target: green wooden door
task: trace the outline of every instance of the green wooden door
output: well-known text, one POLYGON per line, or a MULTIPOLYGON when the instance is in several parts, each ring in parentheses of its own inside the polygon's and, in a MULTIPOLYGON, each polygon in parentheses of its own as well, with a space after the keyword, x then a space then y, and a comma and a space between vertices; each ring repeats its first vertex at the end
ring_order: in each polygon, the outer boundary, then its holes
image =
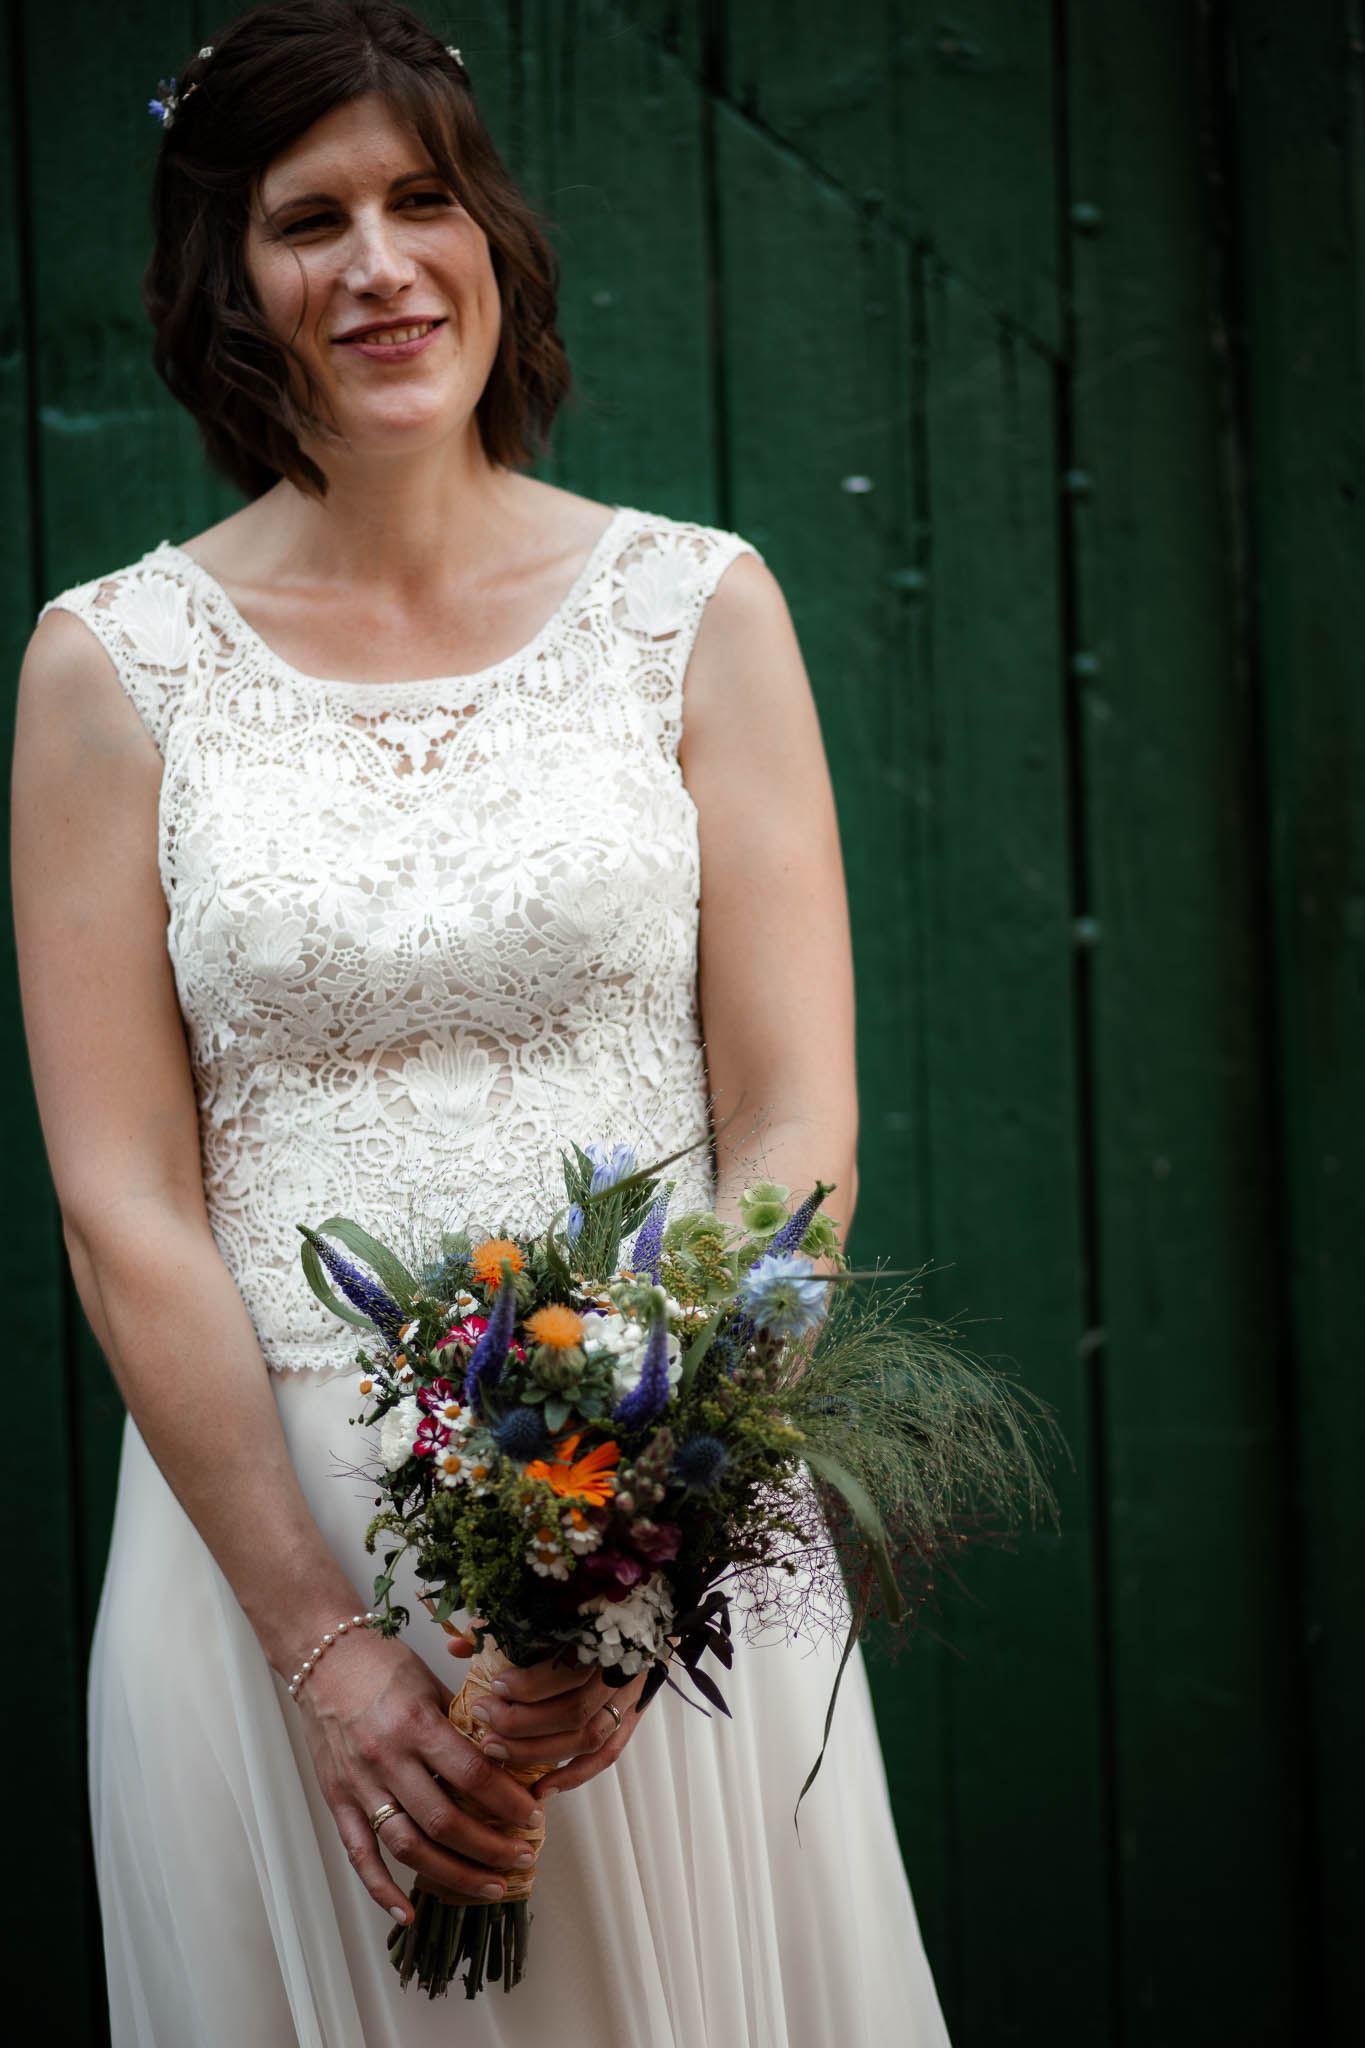
MULTIPOLYGON (((564 263, 563 321, 580 388, 545 473, 587 494, 732 526, 758 544, 786 588, 819 702, 843 819, 857 947, 864 1130, 858 1252, 939 1262, 925 1300, 1052 1401, 1069 1444, 1061 1531, 972 1559, 907 1656, 873 1660, 889 1777, 921 1919, 958 2048, 1344 2041, 1362 2002, 1360 1356, 1365 855, 1362 839, 1365 157, 1359 0, 1015 0, 848 0, 838 9, 798 0, 431 0, 426 16, 463 50, 492 130, 551 223, 564 263)), ((154 129, 145 100, 216 27, 216 12, 167 0, 22 2, 7 19, 0 337, 3 636, 9 676, 45 595, 206 524, 229 505, 152 376, 138 295, 154 129)), ((13 1645, 11 1775, 41 1790, 9 1921, 20 2015, 35 2039, 98 2043, 103 2031, 95 1906, 84 1868, 80 1688, 112 1502, 119 1405, 71 1299, 27 1085, 9 975, 5 1293, 32 1429, 7 1496, 13 1645)))

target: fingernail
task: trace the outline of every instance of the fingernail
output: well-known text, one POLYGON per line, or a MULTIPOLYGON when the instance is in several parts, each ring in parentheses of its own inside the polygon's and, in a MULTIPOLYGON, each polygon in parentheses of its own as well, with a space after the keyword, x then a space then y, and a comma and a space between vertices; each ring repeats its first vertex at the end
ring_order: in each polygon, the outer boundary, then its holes
POLYGON ((406 1906, 395 1905, 389 1909, 392 1917, 401 1925, 407 1925, 409 1921, 409 1910, 406 1906))
POLYGON ((483 1723, 491 1723, 491 1708, 485 1700, 478 1700, 471 1709, 472 1718, 483 1723))
POLYGON ((508 1758, 509 1752, 505 1745, 496 1741, 487 1741, 482 1746, 484 1754, 497 1760, 504 1760, 508 1758))
MULTIPOLYGON (((526 1824, 530 1827, 535 1828, 543 1824, 545 1816, 543 1807, 535 1807, 528 1817, 526 1824)), ((543 1796, 553 1796, 548 1793, 543 1796)))
POLYGON ((490 1900, 500 1900, 503 1896, 504 1889, 501 1885, 489 1883, 481 1888, 479 1895, 490 1900))
POLYGON ((504 1697, 510 1697, 509 1689, 505 1681, 499 1679, 492 1682, 491 1690, 504 1697))
POLYGON ((517 1852, 513 1860, 515 1867, 524 1868, 531 1866, 536 1860, 535 1852, 528 1847, 517 1852))

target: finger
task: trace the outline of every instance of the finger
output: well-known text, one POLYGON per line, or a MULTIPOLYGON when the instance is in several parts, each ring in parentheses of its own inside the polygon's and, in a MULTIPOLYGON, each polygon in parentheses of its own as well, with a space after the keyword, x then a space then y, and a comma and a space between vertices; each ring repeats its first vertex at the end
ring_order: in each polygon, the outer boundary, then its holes
POLYGON ((597 1676, 587 1684, 526 1705, 491 1693, 476 1701, 471 1710, 473 1718, 485 1726, 500 1742, 512 1738, 525 1740, 546 1739, 558 1734, 574 1735, 584 1728, 612 1696, 612 1690, 597 1676))
MULTIPOLYGON (((496 1901, 506 1896, 507 1875, 472 1857, 461 1855, 434 1842, 405 1811, 382 1823, 379 1839, 386 1854, 446 1891, 496 1901)), ((529 1856, 524 1844, 516 1845, 519 1860, 529 1856)), ((528 1867, 527 1861, 521 1860, 518 1867, 528 1867)))
MULTIPOLYGON (((468 1866, 479 1866, 483 1881, 527 1865, 522 1853, 525 1845, 516 1831, 494 1827, 483 1814, 467 1811, 442 1784, 415 1762, 393 1770, 394 1798, 403 1809, 403 1819, 435 1855, 456 1858, 468 1866)), ((384 1846, 407 1861, 414 1861, 398 1846, 409 1830, 396 1820, 382 1824, 384 1846)))
POLYGON ((519 1828, 533 1827, 539 1823, 533 1818, 536 1804, 529 1793, 467 1737, 459 1733, 443 1720, 420 1746, 420 1761, 432 1774, 491 1821, 519 1828))
POLYGON ((486 1751, 494 1755, 509 1768, 521 1770, 539 1765, 566 1763, 572 1759, 595 1755, 618 1734, 617 1722, 605 1705, 572 1731, 559 1731, 522 1738, 496 1737, 486 1745, 486 1751))
MULTIPOLYGON (((366 1816, 352 1805, 335 1810, 334 1816, 342 1842, 352 1866, 376 1903, 402 1924, 407 1925, 412 1917, 412 1910, 405 1894, 394 1881, 379 1852, 375 1834, 366 1816)), ((384 1802, 376 1799, 375 1811, 384 1802)))
POLYGON ((538 1798, 547 1799, 588 1782, 612 1766, 626 1747, 633 1733, 634 1711, 622 1709, 622 1727, 618 1731, 609 1716, 605 1716, 610 1730, 608 1737, 595 1751, 578 1756, 558 1766, 536 1782, 532 1788, 538 1798))
POLYGON ((576 1660, 564 1661, 554 1658, 524 1667, 508 1667, 493 1683, 492 1691, 496 1696, 523 1703, 532 1703, 575 1691, 596 1681, 599 1667, 593 1664, 579 1664, 576 1660))
POLYGON ((464 1660, 470 1660, 476 1653, 477 1646, 472 1635, 461 1631, 452 1631, 447 1645, 448 1653, 454 1657, 464 1660))

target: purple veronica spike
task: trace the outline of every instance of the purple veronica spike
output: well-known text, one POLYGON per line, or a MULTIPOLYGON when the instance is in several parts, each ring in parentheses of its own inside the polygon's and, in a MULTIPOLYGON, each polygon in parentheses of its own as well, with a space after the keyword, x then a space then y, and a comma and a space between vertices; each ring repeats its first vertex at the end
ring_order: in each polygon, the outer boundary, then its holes
POLYGON ((660 1284, 664 1226, 669 1197, 667 1189, 654 1203, 636 1235, 632 1253, 632 1267, 638 1272, 647 1270, 654 1285, 660 1284))
POLYGON ((509 1261, 503 1261, 502 1281, 497 1291, 487 1324, 471 1356, 462 1391, 463 1404, 477 1414, 482 1414, 481 1391, 483 1383, 496 1384, 501 1377, 508 1353, 515 1324, 517 1302, 509 1261))
POLYGON ((766 1244, 758 1256, 798 1252, 811 1220, 826 1195, 833 1191, 830 1186, 818 1181, 816 1186, 782 1227, 766 1244))
POLYGON ((655 1419, 667 1405, 670 1392, 668 1373, 668 1329, 661 1298, 645 1346, 640 1376, 636 1385, 622 1400, 613 1412, 612 1422, 629 1428, 642 1428, 655 1419))
POLYGON ((323 1237, 312 1231, 304 1231, 305 1236, 316 1252, 322 1264, 350 1304, 369 1319, 380 1332, 391 1349, 398 1349, 400 1331, 408 1319, 386 1291, 341 1254, 323 1237))

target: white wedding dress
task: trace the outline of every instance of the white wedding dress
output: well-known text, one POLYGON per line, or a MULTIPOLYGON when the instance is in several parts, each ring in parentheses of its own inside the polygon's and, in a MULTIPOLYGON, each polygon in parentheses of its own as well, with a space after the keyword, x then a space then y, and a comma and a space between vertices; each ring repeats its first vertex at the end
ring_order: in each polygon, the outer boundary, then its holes
MULTIPOLYGON (((357 1479, 355 1337, 327 1316, 302 1281, 295 1225, 341 1213, 409 1242, 430 1230, 434 1211, 491 1229, 541 1226, 560 1203, 557 1146, 599 1138, 670 1150, 706 1133, 708 1109, 695 999, 699 872, 696 814, 677 765, 684 670, 707 597, 745 542, 731 534, 619 507, 556 613, 520 653, 474 676, 370 686, 304 677, 264 645, 209 574, 174 545, 56 600, 97 633, 163 757, 159 849, 172 959, 199 1093, 205 1180, 214 1234, 259 1332, 292 1453, 319 1525, 363 1593, 376 1570, 361 1540, 373 1497, 357 1479)), ((90 1677, 91 1794, 115 2048, 680 2048, 941 2048, 947 2038, 900 1863, 863 1667, 850 1663, 824 1768, 793 1830, 793 1806, 819 1744, 837 1650, 828 1640, 740 1644, 725 1690, 734 1719, 708 1718, 665 1689, 613 1770, 551 1803, 525 1982, 471 2002, 402 1992, 385 1950, 391 1925, 353 1874, 315 1783, 295 1706, 130 1421, 90 1677)), ((463 1674, 419 1609, 408 1640, 454 1688, 463 1674)), ((676 1207, 710 1198, 706 1146, 680 1164, 676 1207)))

